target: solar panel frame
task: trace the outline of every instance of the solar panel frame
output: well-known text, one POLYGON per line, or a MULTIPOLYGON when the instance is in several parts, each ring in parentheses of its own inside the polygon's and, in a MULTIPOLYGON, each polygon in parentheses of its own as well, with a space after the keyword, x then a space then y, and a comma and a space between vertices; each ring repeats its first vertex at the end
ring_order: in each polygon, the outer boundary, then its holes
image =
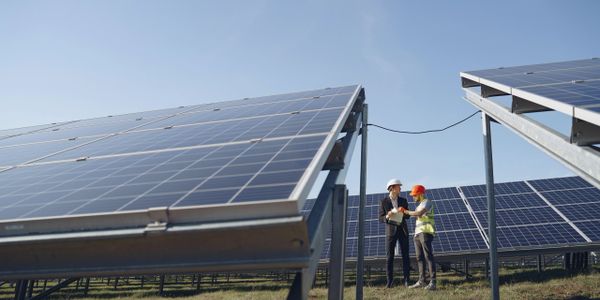
MULTIPOLYGON (((216 205, 207 205, 199 207, 192 206, 168 208, 164 207, 141 211, 82 214, 81 215, 21 220, 8 220, 0 222, 4 225, 0 231, 0 235, 21 235, 34 232, 38 233, 63 231, 72 229, 85 230, 146 225, 168 215, 169 222, 175 224, 203 221, 221 221, 225 219, 241 219, 297 215, 304 204, 309 187, 314 183, 319 172, 327 159, 326 153, 330 152, 342 128, 363 89, 360 85, 352 86, 353 91, 349 96, 348 101, 341 112, 337 117, 333 127, 323 134, 325 138, 310 163, 294 186, 286 200, 245 203, 241 202, 231 207, 216 205), (248 212, 248 207, 253 207, 252 212, 248 212)), ((309 133, 304 136, 310 136, 315 134, 309 133)), ((117 157, 120 155, 113 155, 109 157, 117 157)))

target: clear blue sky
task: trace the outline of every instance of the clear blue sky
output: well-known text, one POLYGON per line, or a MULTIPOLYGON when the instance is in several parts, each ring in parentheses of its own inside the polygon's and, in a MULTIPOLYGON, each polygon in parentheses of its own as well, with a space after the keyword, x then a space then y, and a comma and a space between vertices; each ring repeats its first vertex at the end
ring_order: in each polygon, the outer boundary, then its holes
MULTIPOLYGON (((600 56, 600 2, 596 1, 36 1, 1 1, 0 9, 0 129, 131 112, 358 83, 365 85, 372 123, 404 130, 418 130, 442 127, 475 111, 462 97, 458 71, 586 58, 600 56)), ((481 127, 481 118, 477 117, 446 133, 418 136, 396 135, 370 128, 368 193, 381 192, 388 178, 398 177, 408 185, 419 183, 432 187, 482 183, 484 179, 481 127)), ((495 125, 493 129, 496 181, 507 181, 572 175, 568 170, 504 128, 495 125)), ((358 147, 348 180, 350 193, 358 193, 358 147)))

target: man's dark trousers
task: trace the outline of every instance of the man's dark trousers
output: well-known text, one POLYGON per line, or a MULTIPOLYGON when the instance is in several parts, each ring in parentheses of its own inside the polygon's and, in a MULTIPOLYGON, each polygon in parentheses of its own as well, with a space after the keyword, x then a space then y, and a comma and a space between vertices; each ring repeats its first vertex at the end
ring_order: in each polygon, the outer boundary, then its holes
MULTIPOLYGON (((387 196, 380 201, 379 217, 379 221, 385 224, 387 261, 386 271, 387 277, 387 286, 390 287, 393 283, 393 266, 396 243, 399 243, 402 256, 403 266, 403 279, 405 283, 408 283, 410 271, 409 250, 409 242, 407 221, 411 217, 408 215, 403 215, 402 221, 400 225, 391 221, 386 218, 387 214, 394 208, 393 203, 389 196, 387 196)), ((408 210, 408 202, 406 198, 398 197, 397 201, 398 207, 402 207, 408 210)))
POLYGON ((387 266, 386 272, 387 278, 387 286, 391 286, 393 282, 393 267, 396 243, 399 242, 402 257, 403 267, 403 281, 408 282, 410 274, 409 247, 409 241, 408 232, 405 232, 403 226, 387 225, 387 230, 394 231, 386 234, 386 248, 387 258, 386 262, 387 266))

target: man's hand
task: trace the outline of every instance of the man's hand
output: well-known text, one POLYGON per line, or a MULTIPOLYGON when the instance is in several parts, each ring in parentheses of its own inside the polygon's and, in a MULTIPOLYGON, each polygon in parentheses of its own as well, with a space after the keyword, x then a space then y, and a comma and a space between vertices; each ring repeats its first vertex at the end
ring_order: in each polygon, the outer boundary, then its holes
POLYGON ((406 208, 402 207, 400 207, 399 210, 400 213, 405 214, 408 210, 406 208))

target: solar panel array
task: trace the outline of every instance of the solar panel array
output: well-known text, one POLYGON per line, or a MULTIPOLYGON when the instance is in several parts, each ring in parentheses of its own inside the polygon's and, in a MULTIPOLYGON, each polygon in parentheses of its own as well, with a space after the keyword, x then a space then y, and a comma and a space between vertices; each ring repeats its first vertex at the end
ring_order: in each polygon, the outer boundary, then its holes
POLYGON ((476 85, 488 86, 501 91, 538 104, 550 109, 557 110, 599 126, 600 108, 600 58, 552 63, 501 68, 464 72, 460 76, 470 81, 462 83, 464 87, 476 85))
POLYGON ((141 210, 157 207, 187 207, 225 205, 262 201, 289 201, 302 178, 320 170, 309 170, 309 164, 319 160, 316 153, 330 142, 327 137, 337 138, 344 115, 349 113, 358 92, 358 85, 238 100, 92 119, 0 131, 0 222, 90 214, 102 214, 141 210))
MULTIPOLYGON (((557 247, 568 245, 579 245, 600 244, 600 191, 579 177, 568 177, 504 183, 495 184, 496 200, 498 249, 504 252, 557 247)), ((475 185, 427 190, 427 197, 434 202, 436 235, 433 245, 435 253, 440 256, 478 253, 487 251, 487 202, 485 185, 475 185)), ((385 258, 385 225, 378 221, 379 203, 387 194, 369 194, 366 199, 365 210, 365 257, 378 258, 385 258)), ((350 196, 348 211, 347 257, 357 257, 357 225, 359 196, 350 196)), ((411 238, 413 236, 415 218, 411 218, 408 224, 411 238)), ((321 258, 325 259, 329 257, 329 238, 321 258)), ((306 202, 304 211, 308 213, 313 202, 306 202)), ((414 210, 416 204, 409 199, 409 209, 414 210)), ((410 240, 410 254, 414 255, 414 244, 410 240)), ((403 191, 402 196, 411 199, 403 191)))

